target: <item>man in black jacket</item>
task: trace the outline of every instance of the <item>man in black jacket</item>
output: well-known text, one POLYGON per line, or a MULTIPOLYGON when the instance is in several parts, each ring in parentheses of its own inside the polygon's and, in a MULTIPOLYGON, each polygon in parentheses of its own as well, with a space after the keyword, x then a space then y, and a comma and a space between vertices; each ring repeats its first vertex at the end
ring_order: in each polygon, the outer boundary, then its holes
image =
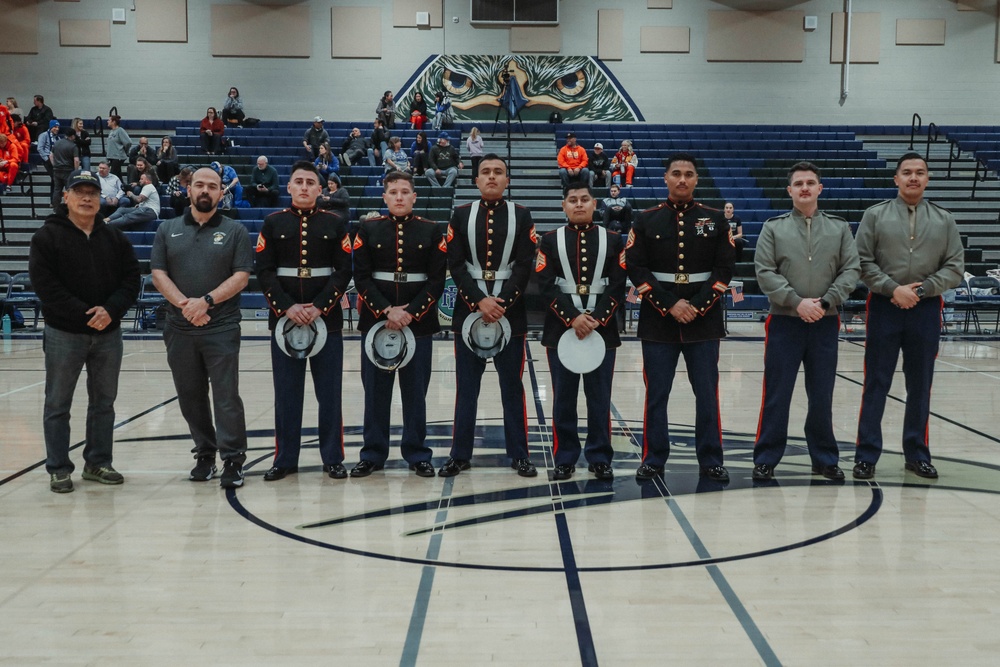
POLYGON ((69 176, 63 202, 32 238, 29 259, 29 273, 45 319, 44 341, 46 380, 43 426, 46 449, 46 469, 50 476, 50 490, 61 494, 73 491, 71 474, 75 467, 69 456, 70 434, 70 411, 74 391, 82 369, 86 365, 88 398, 83 478, 105 484, 122 484, 124 477, 112 467, 114 407, 123 352, 119 322, 138 297, 141 269, 131 244, 121 231, 107 226, 99 216, 101 188, 97 173, 77 170, 69 176))
POLYGON ((54 119, 54 113, 51 108, 44 104, 44 97, 41 95, 35 95, 33 99, 33 106, 28 112, 23 124, 28 128, 32 142, 36 141, 39 135, 48 129, 50 121, 54 119))

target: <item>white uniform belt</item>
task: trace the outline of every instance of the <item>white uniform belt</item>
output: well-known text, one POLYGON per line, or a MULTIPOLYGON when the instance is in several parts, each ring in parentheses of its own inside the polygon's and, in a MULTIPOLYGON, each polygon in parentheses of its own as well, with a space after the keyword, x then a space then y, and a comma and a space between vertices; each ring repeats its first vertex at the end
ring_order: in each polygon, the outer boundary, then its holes
POLYGON ((506 280, 512 277, 513 271, 509 269, 493 270, 485 270, 473 268, 470 266, 468 270, 469 275, 476 280, 485 280, 489 281, 502 280, 506 280))
POLYGON ((277 270, 277 276, 284 277, 305 278, 324 277, 333 275, 333 269, 329 267, 306 267, 279 267, 277 270))
POLYGON ((428 274, 424 273, 386 272, 388 271, 376 271, 372 273, 372 277, 377 280, 400 283, 420 282, 428 280, 428 274))
POLYGON ((652 275, 659 281, 672 283, 683 284, 707 281, 711 276, 711 272, 691 273, 663 273, 653 272, 652 275))
POLYGON ((569 282, 558 276, 555 281, 556 286, 565 294, 573 294, 581 296, 585 296, 602 294, 610 281, 607 279, 603 279, 597 284, 577 284, 569 282))

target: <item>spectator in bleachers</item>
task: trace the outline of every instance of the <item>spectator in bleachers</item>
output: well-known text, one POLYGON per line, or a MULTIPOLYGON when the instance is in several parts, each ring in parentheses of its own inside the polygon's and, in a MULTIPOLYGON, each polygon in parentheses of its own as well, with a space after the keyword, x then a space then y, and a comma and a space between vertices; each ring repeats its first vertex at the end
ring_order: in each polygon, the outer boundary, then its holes
POLYGON ((257 168, 251 171, 250 187, 245 190, 245 197, 253 207, 264 207, 273 208, 278 206, 279 190, 279 178, 276 170, 268 162, 268 158, 262 155, 258 157, 256 164, 257 168))
POLYGON ((729 223, 732 233, 736 251, 736 256, 735 261, 738 262, 742 261, 742 255, 746 244, 746 240, 743 235, 743 229, 741 219, 734 215, 734 206, 732 202, 726 202, 724 206, 724 214, 726 219, 729 223))
POLYGON ((171 137, 166 136, 161 139, 161 148, 156 152, 155 161, 155 166, 157 175, 160 182, 168 182, 179 170, 179 162, 176 150, 173 145, 171 137))
POLYGON ((15 114, 23 117, 24 113, 20 108, 18 104, 16 99, 12 97, 6 97, 6 104, 9 114, 13 116, 15 114))
POLYGON ((388 133, 384 128, 381 120, 375 119, 373 126, 373 130, 370 139, 372 144, 375 162, 372 166, 384 161, 385 152, 388 150, 389 145, 388 141, 389 137, 388 133))
POLYGON ((588 157, 586 150, 578 146, 575 133, 569 132, 566 136, 566 143, 559 151, 557 159, 562 186, 564 190, 571 181, 580 181, 589 185, 588 157))
POLYGON ((140 137, 138 145, 134 146, 129 153, 129 164, 134 166, 139 158, 143 158, 148 162, 155 165, 156 161, 156 150, 149 146, 148 137, 140 137))
POLYGON ((19 167, 20 148, 16 143, 0 130, 0 194, 3 194, 8 186, 13 185, 17 175, 19 167))
POLYGON ((121 127, 121 117, 116 114, 108 116, 107 125, 111 130, 106 139, 106 155, 108 159, 111 173, 120 179, 122 175, 122 167, 128 160, 128 155, 132 145, 132 141, 125 129, 121 127))
POLYGON ((52 119, 49 123, 48 131, 39 135, 37 141, 37 151, 43 162, 43 166, 50 177, 52 176, 52 172, 51 153, 54 146, 60 137, 60 126, 58 120, 52 119))
POLYGON ((188 194, 188 189, 194 169, 189 166, 185 166, 180 172, 171 179, 166 188, 166 194, 169 198, 170 205, 174 210, 177 215, 183 215, 183 210, 190 205, 190 200, 188 194))
POLYGON ((103 160, 99 163, 98 170, 98 175, 101 186, 100 212, 102 217, 106 217, 116 210, 122 202, 128 200, 124 192, 123 185, 120 179, 110 172, 110 167, 107 160, 103 160))
POLYGON ((449 188, 455 183, 459 171, 463 166, 457 149, 450 145, 450 135, 446 132, 441 132, 438 138, 438 143, 428 152, 428 168, 425 173, 433 189, 444 188, 449 188), (443 183, 439 180, 444 177, 443 183))
POLYGON ((79 151, 80 163, 80 169, 87 171, 91 171, 91 138, 84 128, 84 121, 78 117, 72 120, 71 126, 76 132, 76 144, 79 151))
POLYGON ((222 153, 222 141, 225 129, 223 122, 217 115, 215 107, 209 107, 206 113, 206 117, 201 120, 200 127, 200 134, 202 149, 205 154, 212 155, 218 155, 222 153))
POLYGON ((138 193, 141 189, 140 177, 144 174, 148 174, 153 185, 158 187, 159 181, 155 173, 155 169, 149 161, 143 157, 139 157, 135 165, 129 167, 128 172, 126 192, 138 193))
POLYGON ((621 196, 620 185, 612 184, 609 189, 609 197, 602 199, 603 208, 602 217, 603 225, 609 230, 628 235, 632 225, 633 213, 631 205, 627 198, 621 196))
POLYGON ((595 143, 592 153, 588 157, 588 169, 590 172, 590 182, 592 189, 595 187, 608 187, 607 178, 611 163, 608 154, 604 152, 602 143, 595 143))
POLYGON ((335 173, 331 173, 327 181, 327 186, 322 192, 317 201, 319 208, 337 213, 341 215, 346 219, 350 218, 349 210, 351 205, 349 193, 346 188, 341 187, 341 182, 339 176, 335 173))
POLYGON ((126 193, 135 205, 130 207, 121 207, 105 219, 106 224, 121 228, 127 228, 156 220, 160 212, 160 199, 157 189, 150 180, 151 173, 143 173, 140 178, 141 189, 140 194, 126 193))
POLYGON ((29 161, 31 140, 29 131, 25 126, 21 115, 17 114, 11 114, 10 118, 13 125, 12 136, 20 149, 19 162, 25 165, 25 172, 29 169, 29 161))
POLYGON ((416 92, 410 106, 410 111, 409 116, 411 129, 421 130, 428 119, 427 112, 428 114, 427 104, 420 92, 416 92))
POLYGON ((328 132, 323 128, 324 119, 319 116, 315 116, 312 125, 304 134, 303 139, 303 146, 310 151, 313 160, 319 156, 319 147, 325 143, 329 143, 330 139, 328 132))
POLYGON ((76 143, 76 133, 73 128, 69 128, 64 136, 53 145, 50 156, 52 181, 51 196, 52 207, 56 208, 63 200, 63 191, 71 173, 80 168, 79 152, 76 143))
POLYGON ((436 130, 446 129, 452 127, 454 122, 451 101, 443 91, 438 91, 435 96, 435 115, 431 126, 436 130))
POLYGON ((333 154, 329 143, 324 143, 319 148, 319 156, 314 160, 314 164, 324 182, 328 179, 330 173, 338 173, 340 166, 337 157, 333 154))
POLYGON ((222 198, 219 204, 219 209, 226 210, 234 208, 239 201, 243 199, 243 189, 235 169, 228 165, 224 166, 217 161, 211 162, 211 168, 217 172, 220 176, 223 184, 222 193, 222 198))
POLYGON ((31 141, 37 141, 50 125, 51 121, 55 119, 52 109, 44 104, 44 97, 41 95, 35 95, 33 99, 33 106, 29 111, 24 121, 29 130, 31 141))
POLYGON ((386 90, 379 102, 376 109, 376 117, 382 121, 384 127, 391 130, 395 128, 395 103, 393 98, 393 94, 391 90, 386 90))
POLYGON ((389 149, 385 152, 384 165, 384 171, 387 173, 393 171, 399 171, 412 174, 412 167, 408 158, 401 145, 401 138, 393 136, 389 138, 389 149))
POLYGON ((411 157, 415 175, 424 175, 427 165, 427 158, 430 148, 426 132, 421 131, 417 133, 416 139, 411 143, 411 157))
POLYGON ((473 186, 477 184, 478 167, 484 152, 484 143, 478 127, 473 127, 470 132, 466 142, 466 146, 470 156, 472 182, 473 186))
POLYGON ((228 125, 240 126, 245 118, 245 114, 243 108, 244 105, 237 87, 231 87, 225 100, 222 112, 222 122, 228 125))
POLYGON ((374 154, 374 149, 371 140, 362 136, 360 129, 356 127, 353 128, 341 147, 343 162, 348 165, 357 164, 367 155, 370 166, 376 166, 374 154))
POLYGON ((616 180, 625 187, 632 187, 635 170, 638 164, 638 158, 634 152, 631 140, 623 140, 620 148, 612 160, 613 174, 614 172, 613 181, 616 180))

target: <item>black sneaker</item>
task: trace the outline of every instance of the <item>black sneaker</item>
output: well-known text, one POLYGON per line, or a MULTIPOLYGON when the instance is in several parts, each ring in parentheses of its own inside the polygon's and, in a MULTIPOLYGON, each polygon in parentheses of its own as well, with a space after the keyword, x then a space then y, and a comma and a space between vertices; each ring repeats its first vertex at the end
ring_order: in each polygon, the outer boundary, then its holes
POLYGON ((215 456, 205 456, 196 458, 196 466, 190 471, 189 480, 201 482, 211 480, 217 473, 217 469, 215 463, 215 456))
POLYGON ((237 488, 242 486, 244 481, 244 475, 241 463, 230 460, 224 461, 224 466, 220 481, 220 486, 224 488, 237 488))
POLYGON ((70 473, 55 473, 50 475, 50 491, 57 493, 68 493, 74 490, 73 484, 70 473))
POLYGON ((109 465, 105 466, 92 467, 88 465, 84 467, 81 477, 86 480, 99 482, 103 484, 114 485, 122 484, 124 481, 124 477, 109 465))

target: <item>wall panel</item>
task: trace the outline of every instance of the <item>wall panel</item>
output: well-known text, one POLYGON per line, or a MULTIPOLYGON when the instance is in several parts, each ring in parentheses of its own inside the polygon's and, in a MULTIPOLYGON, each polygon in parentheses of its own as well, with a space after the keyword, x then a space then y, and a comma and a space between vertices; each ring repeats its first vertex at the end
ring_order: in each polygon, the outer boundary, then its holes
POLYGON ((312 27, 310 21, 310 10, 308 6, 250 5, 217 5, 211 5, 211 52, 213 56, 225 56, 287 58, 309 58, 312 51, 312 27))
POLYGON ((713 62, 799 62, 805 59, 805 45, 803 27, 804 11, 709 11, 706 38, 706 60, 713 62))

